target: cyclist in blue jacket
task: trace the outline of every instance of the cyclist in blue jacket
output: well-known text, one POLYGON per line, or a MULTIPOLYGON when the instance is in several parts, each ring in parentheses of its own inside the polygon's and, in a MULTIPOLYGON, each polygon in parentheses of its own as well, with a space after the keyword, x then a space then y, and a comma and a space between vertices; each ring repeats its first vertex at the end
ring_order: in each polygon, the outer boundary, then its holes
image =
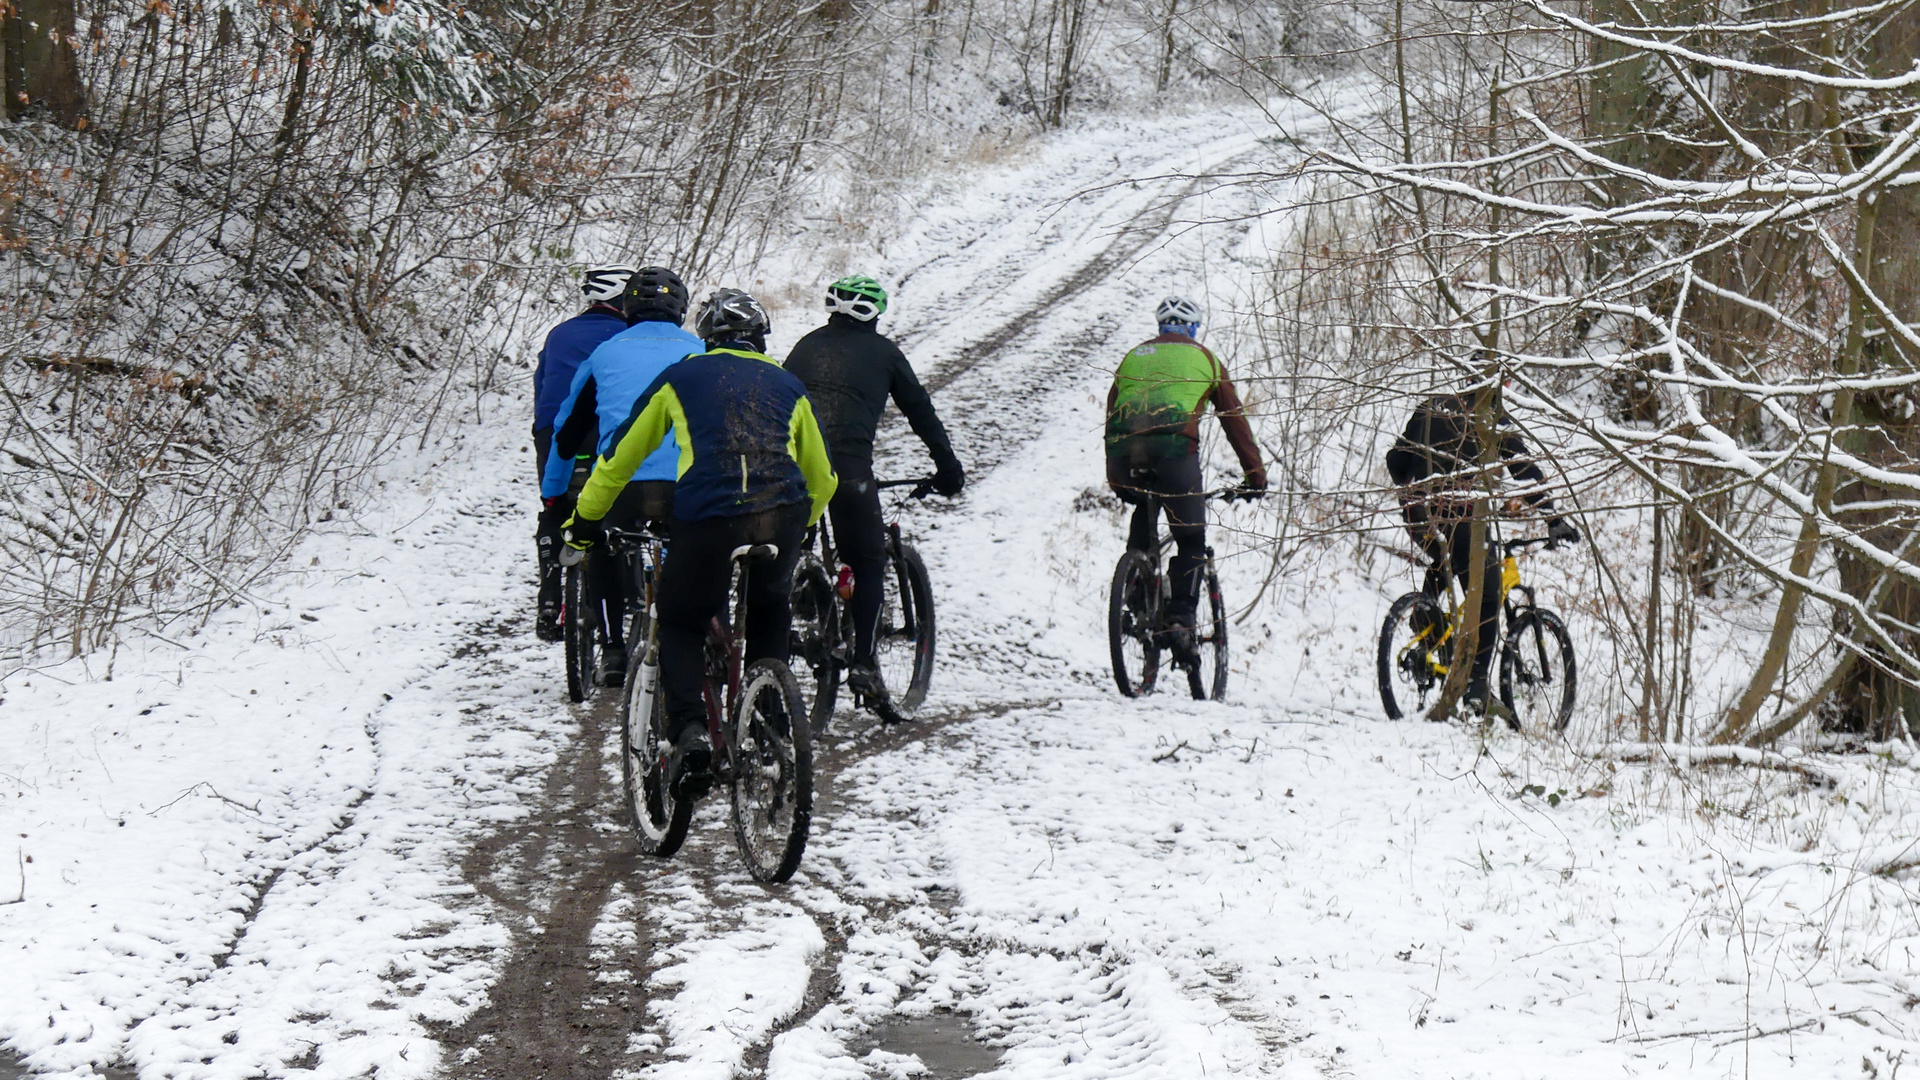
MULTIPOLYGON (((568 393, 555 414, 551 445, 542 482, 542 532, 556 534, 572 512, 577 479, 585 480, 580 462, 590 469, 595 457, 608 450, 615 432, 627 419, 635 402, 663 371, 687 356, 702 352, 705 344, 682 326, 691 296, 682 279, 670 269, 654 266, 634 270, 620 299, 628 327, 600 344, 576 371, 568 393)), ((660 447, 642 462, 602 520, 619 529, 647 521, 665 524, 672 518, 679 449, 671 430, 660 447)), ((618 568, 610 558, 589 557, 588 566, 596 593, 602 600, 601 618, 608 648, 601 650, 600 684, 614 687, 622 684, 626 659, 623 638, 624 606, 618 568)))
MULTIPOLYGON (((634 268, 623 265, 599 265, 588 267, 581 287, 590 307, 551 329, 539 354, 534 379, 534 419, 532 427, 537 475, 544 474, 552 440, 556 413, 567 395, 578 366, 604 341, 627 327, 619 301, 634 268)), ((539 518, 536 534, 539 585, 535 631, 542 640, 559 641, 560 580, 557 560, 559 543, 558 522, 544 512, 539 518)))

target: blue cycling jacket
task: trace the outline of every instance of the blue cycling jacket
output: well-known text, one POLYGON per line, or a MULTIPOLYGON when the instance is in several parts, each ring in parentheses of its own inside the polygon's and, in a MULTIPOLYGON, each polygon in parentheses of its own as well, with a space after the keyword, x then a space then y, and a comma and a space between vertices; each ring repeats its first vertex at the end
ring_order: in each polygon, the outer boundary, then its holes
POLYGON ((578 367, 603 342, 626 328, 626 321, 613 309, 605 305, 596 305, 587 311, 562 322, 550 331, 539 354, 534 380, 534 433, 553 428, 558 409, 567 396, 578 367))
MULTIPOLYGON (((627 420, 637 399, 666 369, 687 356, 703 352, 704 346, 697 336, 670 322, 642 321, 605 340, 578 368, 568 394, 555 413, 553 444, 543 470, 541 492, 544 498, 564 494, 569 487, 575 459, 609 451, 615 431, 627 420)), ((631 480, 676 480, 679 449, 671 430, 659 448, 644 460, 631 480)))

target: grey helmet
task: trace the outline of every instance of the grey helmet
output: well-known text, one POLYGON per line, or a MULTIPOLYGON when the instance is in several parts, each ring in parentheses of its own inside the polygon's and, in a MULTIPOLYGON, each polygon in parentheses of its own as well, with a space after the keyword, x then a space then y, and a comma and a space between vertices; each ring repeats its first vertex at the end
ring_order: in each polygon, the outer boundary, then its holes
POLYGON ((722 288, 713 293, 702 303, 695 320, 694 331, 704 341, 711 344, 717 341, 753 341, 763 339, 770 328, 770 319, 764 307, 752 296, 742 290, 722 288))

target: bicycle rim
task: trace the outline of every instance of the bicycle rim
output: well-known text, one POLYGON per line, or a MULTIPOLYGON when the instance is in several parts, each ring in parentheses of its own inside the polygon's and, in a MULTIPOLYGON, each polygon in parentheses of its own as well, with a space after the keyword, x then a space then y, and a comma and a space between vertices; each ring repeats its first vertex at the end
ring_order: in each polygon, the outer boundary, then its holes
POLYGON ((1408 592, 1395 601, 1384 621, 1377 651, 1377 675, 1382 703, 1388 717, 1395 720, 1425 713, 1437 698, 1443 684, 1451 654, 1451 640, 1445 640, 1446 619, 1436 603, 1419 592, 1408 592), (1418 611, 1421 627, 1417 634, 1413 625, 1418 611))
POLYGON ((1199 664, 1188 673, 1190 694, 1196 699, 1224 700, 1226 695, 1229 657, 1227 616, 1217 576, 1210 568, 1205 576, 1207 619, 1196 627, 1199 664))
POLYGON ((1571 640, 1561 620, 1550 611, 1535 609, 1522 612, 1510 627, 1501 652, 1500 695, 1512 715, 1508 724, 1516 731, 1546 735, 1563 733, 1570 720, 1576 695, 1577 683, 1571 640))
POLYGON ((935 624, 929 578, 916 550, 903 543, 890 549, 882 607, 875 634, 875 662, 890 700, 882 715, 891 722, 910 718, 924 701, 930 685, 935 650, 935 624))
POLYGON ((630 676, 622 704, 623 787, 631 826, 640 849, 646 854, 663 858, 672 856, 684 842, 690 823, 692 804, 674 800, 666 782, 668 757, 663 700, 657 688, 649 699, 643 690, 645 679, 636 655, 629 666, 630 676), (647 714, 643 717, 638 715, 643 708, 647 714))
POLYGON ((812 771, 810 734, 797 680, 786 664, 770 659, 753 663, 744 674, 729 736, 732 816, 737 843, 751 876, 762 882, 785 882, 796 871, 808 837, 812 805, 812 771))
POLYGON ((599 689, 595 678, 598 644, 597 609, 591 598, 585 560, 565 569, 563 586, 565 663, 569 699, 576 703, 589 702, 599 689))
POLYGON ((803 699, 803 705, 814 732, 824 732, 829 726, 836 701, 839 669, 835 656, 839 611, 833 586, 823 565, 809 557, 796 574, 792 591, 792 628, 790 634, 790 652, 803 699))
POLYGON ((1154 638, 1161 604, 1161 583, 1152 560, 1142 552, 1128 550, 1117 563, 1110 593, 1109 618, 1110 655, 1117 689, 1125 697, 1138 697, 1152 692, 1158 667, 1159 651, 1154 638))

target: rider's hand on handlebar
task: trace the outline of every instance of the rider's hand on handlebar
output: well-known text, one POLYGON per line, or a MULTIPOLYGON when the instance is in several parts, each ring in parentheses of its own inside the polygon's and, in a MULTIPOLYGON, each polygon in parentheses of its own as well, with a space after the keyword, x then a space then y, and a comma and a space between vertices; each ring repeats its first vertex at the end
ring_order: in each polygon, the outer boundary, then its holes
POLYGON ((1264 495, 1267 489, 1267 481, 1264 472, 1248 473, 1237 486, 1230 491, 1227 497, 1233 499, 1256 500, 1264 495))
POLYGON ((965 477, 964 470, 958 462, 954 461, 940 467, 931 480, 931 491, 945 497, 953 497, 959 495, 965 486, 965 477))
POLYGON ((1556 547, 1562 544, 1576 544, 1580 542, 1582 537, 1578 529, 1565 519, 1560 517, 1556 517, 1548 520, 1548 548, 1556 547))
POLYGON ((576 516, 568 520, 563 529, 563 537, 570 548, 581 551, 587 551, 606 538, 602 521, 597 519, 583 519, 576 516))

